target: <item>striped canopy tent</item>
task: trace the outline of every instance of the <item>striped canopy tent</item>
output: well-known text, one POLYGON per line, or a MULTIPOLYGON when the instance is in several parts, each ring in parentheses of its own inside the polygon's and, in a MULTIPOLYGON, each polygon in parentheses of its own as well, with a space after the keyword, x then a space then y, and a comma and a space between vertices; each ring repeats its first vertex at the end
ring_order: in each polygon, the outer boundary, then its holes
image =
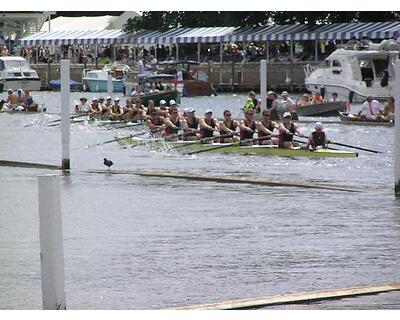
POLYGON ((135 33, 126 35, 120 38, 118 42, 121 44, 158 44, 156 43, 163 44, 176 43, 176 37, 181 34, 186 32, 191 28, 175 28, 167 31, 142 30, 135 33))
POLYGON ((369 39, 384 39, 396 37, 396 33, 400 27, 400 22, 369 22, 367 23, 335 23, 318 27, 312 31, 303 32, 299 32, 293 35, 293 40, 349 40, 355 37, 359 39, 365 37, 369 39))
POLYGON ((303 32, 307 30, 307 25, 297 24, 292 25, 272 25, 253 28, 253 27, 238 28, 233 32, 225 36, 224 39, 225 42, 238 42, 261 41, 283 41, 292 39, 292 35, 299 32, 303 32))
POLYGON ((19 40, 19 44, 22 46, 44 46, 67 45, 78 45, 101 44, 113 44, 117 43, 117 41, 124 33, 122 30, 118 29, 116 30, 81 30, 59 31, 42 31, 26 37, 19 40))
POLYGON ((232 27, 200 27, 198 28, 191 28, 183 33, 176 36, 176 43, 215 43, 224 42, 226 36, 230 34, 238 28, 232 27))

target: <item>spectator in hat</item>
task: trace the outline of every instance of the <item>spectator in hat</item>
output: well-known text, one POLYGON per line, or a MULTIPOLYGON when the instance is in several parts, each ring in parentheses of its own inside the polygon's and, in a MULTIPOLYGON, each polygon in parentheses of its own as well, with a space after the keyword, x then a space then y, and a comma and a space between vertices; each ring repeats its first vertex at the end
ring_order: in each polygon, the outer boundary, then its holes
POLYGON ((267 108, 270 112, 270 118, 272 121, 276 121, 280 119, 277 109, 278 107, 278 100, 277 94, 273 91, 268 91, 267 96, 267 108))
POLYGON ((90 109, 90 105, 87 102, 87 98, 85 97, 81 97, 80 99, 80 103, 76 104, 75 107, 75 112, 78 113, 88 113, 90 109))

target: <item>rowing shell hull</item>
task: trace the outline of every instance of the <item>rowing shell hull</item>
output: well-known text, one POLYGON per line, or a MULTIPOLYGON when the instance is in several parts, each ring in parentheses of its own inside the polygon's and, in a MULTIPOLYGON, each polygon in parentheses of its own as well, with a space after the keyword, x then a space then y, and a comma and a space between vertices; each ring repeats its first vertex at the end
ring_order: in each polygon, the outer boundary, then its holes
MULTIPOLYGON (((206 152, 233 153, 267 155, 286 157, 302 157, 323 158, 327 157, 342 158, 350 158, 357 157, 359 153, 341 150, 321 149, 311 151, 299 148, 289 149, 279 148, 276 146, 263 145, 245 146, 240 146, 234 145, 221 147, 228 144, 221 144, 217 143, 213 144, 194 144, 190 141, 184 142, 172 142, 167 144, 173 149, 177 147, 177 150, 185 152, 192 152, 204 150, 209 150, 206 152)), ((118 140, 119 145, 130 146, 140 144, 146 144, 143 139, 128 138, 126 139, 118 140)), ((154 143, 148 142, 147 145, 154 147, 166 147, 166 142, 160 142, 154 143)))
POLYGON ((394 122, 393 121, 375 120, 361 120, 355 115, 350 115, 346 113, 340 112, 339 114, 341 122, 344 124, 357 125, 363 125, 386 126, 393 126, 394 122))

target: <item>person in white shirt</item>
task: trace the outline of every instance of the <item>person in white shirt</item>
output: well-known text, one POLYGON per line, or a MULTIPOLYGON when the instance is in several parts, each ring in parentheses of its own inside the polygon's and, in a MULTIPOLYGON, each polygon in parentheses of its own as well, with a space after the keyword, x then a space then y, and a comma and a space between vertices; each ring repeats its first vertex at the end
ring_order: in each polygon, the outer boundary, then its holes
POLYGON ((288 92, 287 91, 283 91, 281 95, 281 100, 278 104, 278 109, 280 113, 280 118, 282 118, 283 113, 288 112, 290 112, 292 115, 292 120, 298 120, 298 119, 296 111, 296 105, 294 101, 288 96, 288 92))
POLYGON ((80 103, 76 105, 75 106, 75 112, 78 113, 88 113, 90 109, 90 105, 87 102, 87 98, 85 97, 81 97, 80 99, 80 103))
POLYGON ((377 119, 382 117, 383 112, 380 108, 379 102, 371 97, 373 96, 368 96, 366 101, 362 104, 362 108, 359 112, 357 116, 362 118, 363 119, 377 119))

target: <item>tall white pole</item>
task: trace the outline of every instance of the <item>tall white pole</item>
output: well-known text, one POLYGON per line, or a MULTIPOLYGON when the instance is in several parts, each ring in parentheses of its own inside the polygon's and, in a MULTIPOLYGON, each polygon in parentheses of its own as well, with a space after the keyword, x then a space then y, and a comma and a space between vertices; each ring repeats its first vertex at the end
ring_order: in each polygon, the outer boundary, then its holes
POLYGON ((394 143, 395 165, 395 194, 398 198, 400 195, 400 60, 397 60, 395 64, 395 79, 394 86, 392 90, 392 95, 395 100, 395 132, 394 143))
POLYGON ((61 95, 60 93, 61 100, 61 128, 62 150, 62 170, 65 171, 70 169, 70 108, 69 104, 70 98, 70 60, 66 59, 61 59, 61 95))
POLYGON ((111 95, 112 97, 113 89, 112 75, 110 72, 107 76, 107 93, 110 97, 111 95))
POLYGON ((261 103, 262 109, 266 109, 267 103, 266 104, 267 88, 267 61, 265 60, 261 60, 260 63, 260 87, 261 103))
POLYGON ((63 244, 62 227, 61 206, 59 178, 55 175, 47 175, 43 176, 38 176, 39 216, 39 220, 41 271, 43 302, 43 310, 66 310, 66 297, 64 285, 64 261, 63 244))
POLYGON ((198 61, 200 64, 201 56, 201 44, 199 40, 198 45, 198 61))

